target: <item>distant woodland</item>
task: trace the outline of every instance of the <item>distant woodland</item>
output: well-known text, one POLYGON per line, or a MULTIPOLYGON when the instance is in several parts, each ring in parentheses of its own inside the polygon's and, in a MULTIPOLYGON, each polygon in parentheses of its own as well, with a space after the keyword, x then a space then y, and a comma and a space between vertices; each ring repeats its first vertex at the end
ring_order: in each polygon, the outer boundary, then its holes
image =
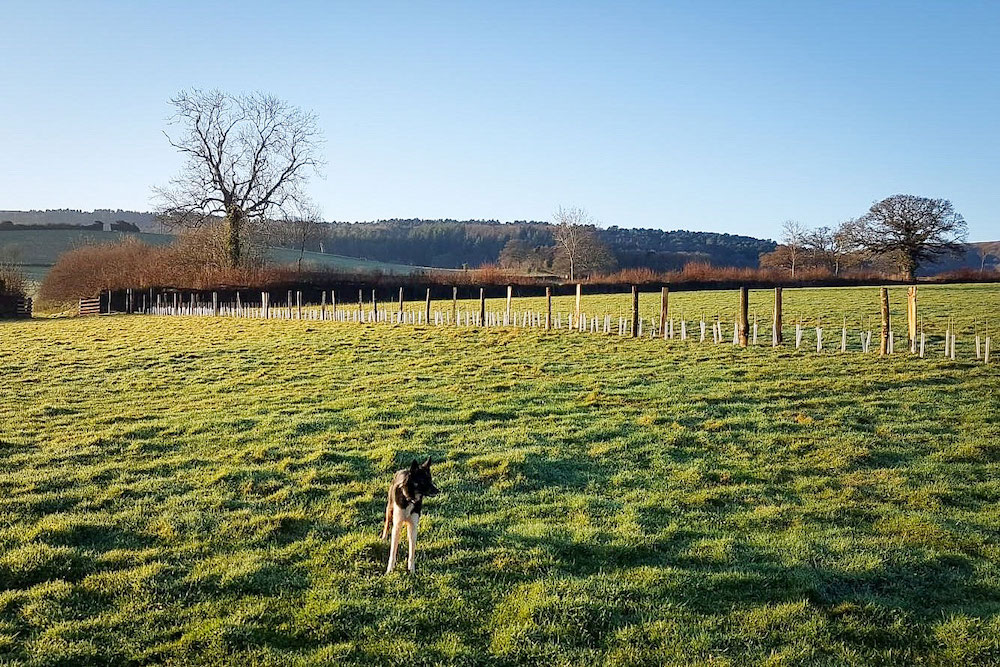
MULTIPOLYGON (((277 225, 269 241, 271 245, 393 263, 445 268, 473 268, 493 264, 524 273, 560 272, 555 257, 555 226, 548 222, 528 221, 395 219, 372 222, 342 222, 277 225)), ((646 268, 659 272, 680 270, 688 263, 704 263, 720 267, 758 268, 763 254, 767 266, 790 247, 783 237, 781 246, 770 240, 720 233, 611 227, 595 229, 596 234, 613 255, 616 269, 646 268)), ((0 235, 4 229, 74 228, 153 232, 171 231, 154 213, 106 209, 91 211, 66 210, 0 211, 0 235)), ((997 269, 1000 255, 1000 243, 967 244, 965 253, 925 264, 920 273, 926 275, 962 269, 997 269)), ((804 268, 817 253, 803 250, 804 268)))
MULTIPOLYGON (((397 219, 368 223, 331 223, 319 225, 314 238, 307 240, 306 249, 377 260, 446 268, 476 267, 486 264, 498 264, 531 272, 544 272, 551 269, 555 247, 554 226, 547 222, 523 221, 518 222, 397 219)), ((775 242, 751 237, 707 232, 673 231, 609 227, 596 229, 597 237, 610 249, 620 268, 644 267, 659 271, 681 269, 687 262, 700 261, 722 266, 756 267, 761 253, 774 251, 775 242)), ((288 239, 284 245, 296 247, 294 240, 288 239)))
MULTIPOLYGON (((446 268, 478 267, 487 264, 506 264, 530 272, 545 272, 551 269, 555 251, 554 226, 546 221, 514 221, 394 219, 374 222, 335 222, 277 228, 271 244, 298 250, 302 249, 394 263, 446 268)), ((658 271, 677 270, 689 262, 707 262, 717 266, 757 267, 761 253, 772 252, 777 245, 772 241, 745 236, 718 233, 608 227, 596 229, 597 235, 613 254, 619 268, 648 268, 658 271)), ((153 213, 116 210, 97 210, 90 212, 64 209, 45 211, 0 211, 0 227, 92 226, 101 221, 105 230, 126 222, 144 232, 161 232, 166 229, 153 213)))

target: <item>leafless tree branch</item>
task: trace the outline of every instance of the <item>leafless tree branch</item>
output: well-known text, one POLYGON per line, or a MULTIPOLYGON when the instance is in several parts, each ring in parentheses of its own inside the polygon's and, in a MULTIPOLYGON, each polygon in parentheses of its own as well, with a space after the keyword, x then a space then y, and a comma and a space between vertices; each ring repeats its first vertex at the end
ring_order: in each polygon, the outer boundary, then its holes
POLYGON ((230 266, 239 266, 242 259, 241 245, 247 235, 260 231, 268 221, 285 218, 309 204, 304 189, 310 176, 319 172, 323 164, 320 154, 323 141, 315 116, 274 97, 261 93, 230 95, 217 90, 207 91, 192 89, 180 93, 170 101, 175 110, 169 122, 180 129, 176 135, 167 134, 168 143, 188 158, 181 172, 164 187, 153 189, 164 221, 173 225, 191 228, 222 224, 228 234, 226 245, 230 266))

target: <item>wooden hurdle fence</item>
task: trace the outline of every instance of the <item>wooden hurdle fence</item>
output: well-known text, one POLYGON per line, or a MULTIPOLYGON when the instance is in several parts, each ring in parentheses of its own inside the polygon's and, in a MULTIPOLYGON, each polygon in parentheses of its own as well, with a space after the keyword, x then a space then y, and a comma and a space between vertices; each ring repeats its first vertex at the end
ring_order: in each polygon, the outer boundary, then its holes
POLYGON ((99 296, 95 298, 80 298, 78 307, 80 316, 92 316, 101 314, 102 300, 99 296))
MULTIPOLYGON (((221 301, 218 293, 145 292, 139 297, 129 289, 115 301, 121 312, 168 316, 204 316, 239 318, 324 321, 361 324, 413 325, 424 326, 534 328, 557 331, 721 344, 746 348, 759 346, 762 327, 755 312, 751 319, 748 288, 738 289, 732 320, 720 316, 695 318, 673 317, 669 308, 670 287, 661 287, 658 317, 642 318, 639 308, 639 289, 631 287, 629 312, 617 315, 588 313, 584 310, 582 285, 576 285, 573 309, 553 312, 552 287, 546 287, 542 309, 517 309, 512 287, 508 287, 500 309, 488 308, 484 288, 478 288, 478 304, 470 308, 467 298, 460 307, 457 288, 452 288, 450 305, 446 300, 433 301, 430 287, 420 300, 405 301, 402 287, 395 299, 383 292, 381 301, 375 289, 358 288, 357 302, 342 300, 333 290, 321 292, 319 303, 304 303, 302 291, 287 290, 284 301, 274 301, 271 292, 254 292, 248 301, 238 290, 230 301, 221 301)), ((917 287, 907 289, 906 318, 906 345, 898 344, 890 321, 889 294, 885 287, 879 289, 880 321, 864 320, 850 324, 845 314, 839 327, 824 328, 822 320, 808 328, 800 317, 794 324, 794 349, 804 349, 807 329, 816 351, 873 353, 872 339, 878 331, 878 356, 906 353, 922 358, 933 354, 917 308, 917 287)), ((776 287, 770 305, 770 346, 776 348, 784 346, 783 289, 776 287)), ((975 359, 989 364, 992 352, 988 322, 980 328, 977 322, 974 343, 975 359)), ((949 359, 957 359, 957 332, 951 322, 944 333, 942 355, 949 359)), ((110 295, 106 302, 110 312, 112 300, 110 295)))
POLYGON ((0 318, 31 318, 33 314, 33 300, 29 297, 20 297, 4 296, 0 298, 0 318))

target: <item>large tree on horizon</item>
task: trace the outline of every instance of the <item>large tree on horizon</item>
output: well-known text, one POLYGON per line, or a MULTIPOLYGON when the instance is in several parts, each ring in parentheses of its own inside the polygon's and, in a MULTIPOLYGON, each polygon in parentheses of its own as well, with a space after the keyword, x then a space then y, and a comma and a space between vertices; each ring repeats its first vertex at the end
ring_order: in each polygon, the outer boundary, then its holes
POLYGON ((155 189, 163 218, 170 224, 186 227, 200 227, 221 224, 228 266, 238 268, 245 260, 245 242, 268 221, 288 217, 288 212, 308 205, 303 186, 321 165, 320 151, 322 137, 314 115, 277 98, 260 92, 235 95, 216 90, 191 89, 180 93, 170 101, 175 111, 169 122, 181 131, 167 138, 171 145, 187 157, 180 173, 165 187, 155 189))
POLYGON ((857 220, 856 229, 859 244, 874 255, 894 255, 898 258, 898 267, 906 281, 914 281, 916 270, 922 261, 931 260, 942 255, 961 252, 967 233, 967 226, 963 217, 955 212, 949 200, 898 194, 874 203, 866 214, 857 220))
POLYGON ((575 207, 565 208, 559 207, 553 216, 553 236, 555 243, 553 266, 554 270, 564 273, 572 281, 579 276, 612 269, 617 265, 617 261, 610 249, 597 235, 598 222, 583 209, 575 207))

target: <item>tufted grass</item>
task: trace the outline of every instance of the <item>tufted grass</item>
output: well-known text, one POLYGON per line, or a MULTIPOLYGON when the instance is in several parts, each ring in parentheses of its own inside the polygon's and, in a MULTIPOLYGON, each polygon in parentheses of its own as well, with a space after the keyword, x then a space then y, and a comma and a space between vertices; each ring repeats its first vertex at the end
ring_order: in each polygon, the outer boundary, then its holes
MULTIPOLYGON (((786 341, 796 322, 801 322, 810 340, 815 342, 813 328, 819 325, 826 329, 825 340, 833 333, 838 333, 845 322, 853 335, 849 345, 859 348, 856 332, 871 327, 877 332, 880 325, 879 287, 844 287, 840 288, 784 288, 783 293, 783 322, 786 341)), ((994 338, 1000 330, 1000 286, 993 284, 963 284, 959 285, 918 285, 918 317, 930 341, 943 341, 944 332, 950 325, 959 337, 957 345, 971 351, 971 337, 977 333, 984 334, 986 325, 994 338)), ((704 317, 709 323, 718 318, 731 329, 738 307, 738 291, 732 290, 674 291, 668 295, 669 317, 675 318, 675 331, 679 337, 680 320, 685 318, 690 328, 704 317)), ((619 317, 629 318, 631 311, 631 293, 590 294, 584 285, 581 309, 588 316, 612 316, 614 329, 619 317)), ((771 320, 773 305, 773 289, 754 289, 749 292, 749 320, 757 318, 761 345, 770 345, 771 320)), ((896 285, 889 288, 891 325, 898 340, 906 337, 906 287, 896 285)), ((647 322, 660 316, 660 293, 653 290, 640 293, 640 314, 647 322)), ((572 288, 561 288, 553 298, 553 312, 565 316, 576 308, 572 288)), ((543 312, 546 306, 544 297, 514 298, 514 309, 543 312)), ((504 311, 506 299, 487 299, 487 309, 504 311)), ((461 300, 459 307, 478 313, 478 300, 461 300)), ((450 302, 434 301, 433 309, 450 309, 450 302)), ((409 310, 419 308, 420 304, 410 303, 409 310)))
POLYGON ((1000 661, 1000 373, 971 361, 756 349, 542 332, 137 316, 0 323, 0 662, 15 664, 540 664, 683 665, 996 664, 1000 661), (383 574, 388 547, 378 539, 388 477, 411 458, 432 454, 441 495, 426 503, 415 576, 383 574))

